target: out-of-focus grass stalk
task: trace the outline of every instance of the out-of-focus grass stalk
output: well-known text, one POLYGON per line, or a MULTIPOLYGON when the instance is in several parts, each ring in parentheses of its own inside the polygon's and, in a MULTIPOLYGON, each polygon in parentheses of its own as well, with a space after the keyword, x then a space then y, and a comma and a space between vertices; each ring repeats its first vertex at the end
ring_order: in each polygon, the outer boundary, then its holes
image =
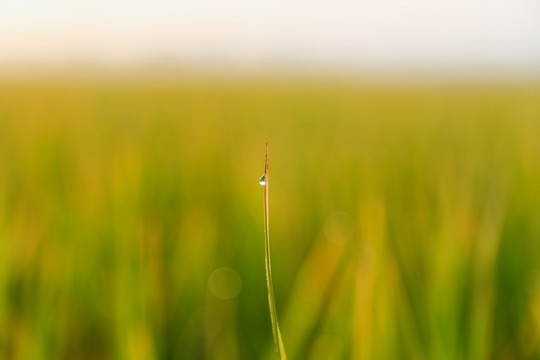
POLYGON ((264 176, 264 218, 265 240, 265 264, 267 285, 269 304, 270 313, 274 342, 280 359, 285 360, 287 359, 282 338, 281 335, 278 322, 273 289, 271 269, 270 243, 269 238, 269 214, 268 191, 269 185, 268 162, 268 141, 266 141, 265 171, 264 176))

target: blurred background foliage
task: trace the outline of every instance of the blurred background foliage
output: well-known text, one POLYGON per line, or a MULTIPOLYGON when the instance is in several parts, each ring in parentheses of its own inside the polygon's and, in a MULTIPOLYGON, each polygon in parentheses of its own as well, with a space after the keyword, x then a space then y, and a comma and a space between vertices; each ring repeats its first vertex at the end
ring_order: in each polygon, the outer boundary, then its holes
POLYGON ((337 82, 221 81, 176 81, 46 82, 6 83, 0 86, 0 359, 274 359, 264 271, 263 190, 256 181, 264 170, 264 143, 267 136, 270 148, 270 231, 277 309, 289 359, 539 359, 540 319, 540 88, 535 86, 373 86, 337 82))

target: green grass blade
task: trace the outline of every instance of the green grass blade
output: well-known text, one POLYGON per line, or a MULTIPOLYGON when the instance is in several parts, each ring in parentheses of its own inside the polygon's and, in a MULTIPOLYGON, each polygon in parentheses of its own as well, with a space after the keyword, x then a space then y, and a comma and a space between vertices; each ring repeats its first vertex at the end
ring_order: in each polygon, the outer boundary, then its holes
POLYGON ((268 162, 268 143, 266 140, 265 172, 264 177, 265 181, 264 186, 264 208, 265 248, 265 262, 267 286, 270 312, 274 342, 276 349, 281 360, 286 360, 286 356, 283 342, 278 322, 274 296, 271 269, 270 243, 269 238, 269 212, 268 193, 269 185, 268 162))

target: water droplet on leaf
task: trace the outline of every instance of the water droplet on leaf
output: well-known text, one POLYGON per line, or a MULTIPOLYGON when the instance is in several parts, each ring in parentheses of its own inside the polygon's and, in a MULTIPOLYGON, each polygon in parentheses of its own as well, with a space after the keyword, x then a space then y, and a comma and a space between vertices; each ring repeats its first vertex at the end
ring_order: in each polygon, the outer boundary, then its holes
POLYGON ((259 179, 259 183, 261 186, 265 186, 266 184, 266 180, 265 175, 262 175, 259 179))

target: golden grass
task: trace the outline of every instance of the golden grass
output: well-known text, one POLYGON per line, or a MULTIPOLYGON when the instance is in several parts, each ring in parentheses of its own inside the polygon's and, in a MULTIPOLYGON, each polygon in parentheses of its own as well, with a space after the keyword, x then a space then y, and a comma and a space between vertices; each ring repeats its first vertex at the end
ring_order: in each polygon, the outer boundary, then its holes
MULTIPOLYGON (((167 82, 1 84, 0 89, 0 359, 242 359, 275 358, 261 258, 266 257, 258 238, 268 218, 261 219, 260 186, 252 180, 261 169, 258 149, 266 136, 271 140, 272 182, 272 226, 274 306, 279 309, 280 325, 290 359, 534 359, 540 357, 540 241, 540 166, 540 89, 536 87, 384 87, 321 83, 185 83, 180 80, 167 82), (212 273, 225 266, 228 271, 215 286, 229 296, 217 296, 208 285, 212 273)), ((264 243, 269 261, 268 232, 264 243)))

